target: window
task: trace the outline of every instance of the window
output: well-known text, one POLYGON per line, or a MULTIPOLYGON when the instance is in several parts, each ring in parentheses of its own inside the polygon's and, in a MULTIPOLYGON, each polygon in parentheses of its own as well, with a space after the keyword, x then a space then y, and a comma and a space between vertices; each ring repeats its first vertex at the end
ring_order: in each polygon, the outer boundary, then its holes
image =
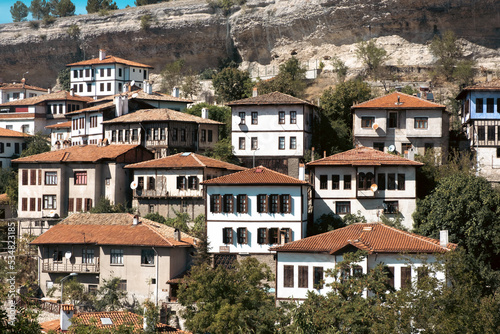
POLYGON ((178 176, 177 179, 177 189, 182 190, 186 190, 186 177, 182 176, 178 176))
POLYGON ((327 187, 328 181, 328 176, 326 175, 320 175, 320 189, 325 189, 329 188, 327 187))
POLYGON ((279 124, 285 124, 285 112, 283 111, 279 111, 279 124))
POLYGON ((23 171, 22 169, 22 185, 28 185, 28 170, 24 169, 23 171))
POLYGON ((268 242, 268 229, 266 228, 258 228, 258 238, 257 240, 258 244, 267 244, 268 242))
POLYGON ((155 213, 155 208, 154 204, 149 204, 148 209, 148 213, 155 213))
POLYGON ((373 173, 369 172, 367 173, 359 173, 358 176, 358 189, 362 190, 366 190, 370 189, 371 185, 372 185, 374 180, 374 176, 373 173))
POLYGON ((279 137, 279 150, 284 150, 285 148, 285 137, 279 137))
MULTIPOLYGON (((43 208, 46 209, 56 209, 56 195, 43 195, 43 208)), ((32 211, 34 211, 33 209, 32 211)))
POLYGON ((298 287, 301 288, 308 288, 308 266, 298 266, 298 275, 299 273, 298 280, 298 287))
POLYGON ((120 280, 120 281, 117 286, 118 290, 125 291, 127 290, 127 280, 120 280))
POLYGON ((415 117, 414 120, 414 128, 417 129, 427 129, 428 127, 428 117, 415 117))
POLYGON ((278 244, 279 238, 279 229, 277 228, 272 228, 268 230, 269 234, 268 239, 268 243, 273 244, 278 244))
POLYGON ((425 155, 428 151, 433 149, 434 148, 434 144, 432 143, 424 143, 424 153, 425 155))
POLYGON ((280 209, 281 213, 290 213, 291 211, 291 198, 289 194, 282 194, 280 199, 281 208, 280 209))
POLYGON ((45 172, 45 185, 57 185, 57 172, 45 172))
POLYGON ((82 263, 87 264, 93 264, 94 262, 94 249, 83 249, 82 252, 82 263))
POLYGON ((82 78, 83 78, 83 69, 80 69, 79 72, 79 77, 82 78))
POLYGON ((296 124, 297 122, 297 116, 296 111, 290 111, 290 124, 296 124))
POLYGON ((383 204, 384 210, 384 214, 394 214, 399 212, 398 207, 398 201, 384 201, 383 204))
POLYGON ((483 111, 483 99, 481 98, 476 98, 476 113, 482 113, 483 111))
POLYGON ((237 212, 240 213, 247 213, 248 211, 248 198, 246 194, 241 194, 237 195, 237 212))
POLYGON ((258 112, 252 112, 251 115, 251 122, 253 125, 257 125, 258 123, 258 112))
MULTIPOLYGON (((137 129, 133 129, 132 132, 132 141, 134 141, 138 140, 138 131, 137 129)), ((164 137, 163 139, 165 139, 164 137)))
POLYGON ((496 153, 496 157, 499 158, 500 158, 500 147, 497 147, 496 153))
POLYGON ((486 101, 486 108, 487 106, 486 111, 488 113, 493 113, 494 111, 494 99, 492 98, 487 98, 486 101))
POLYGON ((74 198, 69 198, 68 201, 68 212, 74 212, 74 198))
POLYGON ((141 252, 141 264, 144 265, 154 265, 154 250, 152 249, 142 249, 141 252))
POLYGON ((202 130, 201 133, 201 142, 206 142, 206 130, 202 130))
POLYGON ((388 179, 387 190, 395 190, 396 188, 396 178, 395 173, 389 173, 388 175, 388 179))
POLYGON ((291 241, 292 230, 289 228, 284 228, 280 230, 280 244, 284 244, 287 243, 291 241))
POLYGON ((294 266, 290 265, 284 265, 283 270, 283 286, 286 287, 294 287, 294 266))
POLYGON ((223 243, 226 244, 233 244, 233 229, 231 228, 223 228, 223 243))
POLYGON ((251 150, 257 150, 258 148, 258 141, 257 137, 252 137, 251 140, 251 150))
POLYGON ((30 170, 30 185, 36 185, 36 172, 38 171, 34 170, 30 170))
POLYGON ((484 141, 485 139, 485 127, 483 126, 478 126, 478 140, 480 141, 484 141))
POLYGON ((97 123, 98 117, 96 116, 91 116, 90 119, 90 128, 94 128, 97 127, 98 123, 97 125, 98 121, 97 123))
POLYGON ((398 113, 396 112, 389 112, 388 123, 388 127, 391 128, 397 128, 398 126, 398 113))
POLYGON ((405 154, 409 154, 408 153, 412 147, 412 144, 410 143, 402 143, 402 147, 401 151, 405 154))
POLYGON ((198 188, 198 177, 196 176, 189 176, 188 179, 188 189, 197 190, 198 188))
POLYGON ((245 112, 239 112, 240 121, 239 125, 245 125, 245 112))
POLYGON ((213 132, 212 130, 208 130, 208 142, 212 142, 213 140, 213 132))
POLYGON ((340 176, 338 175, 332 175, 332 188, 333 190, 341 188, 340 187, 340 176))
POLYGON ((112 130, 111 137, 111 142, 115 142, 117 141, 116 134, 116 130, 112 130))
POLYGON ((107 76, 110 77, 111 75, 111 68, 107 68, 107 76))
POLYGON ((272 213, 278 213, 279 211, 279 197, 277 194, 273 194, 269 196, 269 212, 272 213))
POLYGON ((267 204, 268 200, 268 196, 265 194, 261 194, 257 195, 257 197, 258 202, 257 205, 257 212, 261 213, 265 213, 268 212, 268 208, 267 204))
POLYGON ((88 198, 86 199, 85 200, 85 211, 90 211, 92 207, 92 199, 88 198))
POLYGON ((78 70, 74 70, 73 72, 73 76, 74 78, 78 78, 78 72, 79 74, 78 70))
POLYGON ((314 279, 313 283, 315 289, 321 289, 324 287, 323 274, 323 267, 313 267, 314 279))
POLYGON ((400 283, 401 289, 412 286, 411 285, 411 267, 401 267, 401 281, 400 283))
POLYGON ((88 83, 87 86, 87 92, 91 92, 92 90, 92 84, 88 83))
POLYGON ((344 189, 351 189, 351 175, 344 175, 344 189))
POLYGON ((488 141, 494 141, 495 139, 495 126, 488 126, 487 131, 488 129, 487 137, 488 135, 488 141))
POLYGON ((210 196, 210 211, 214 213, 220 213, 221 211, 221 195, 217 194, 210 196))
POLYGON ((76 201, 76 211, 78 212, 82 211, 82 198, 77 198, 76 201))
POLYGON ((119 142, 123 141, 123 130, 118 130, 118 140, 119 142))
POLYGON ((398 174, 398 180, 397 184, 398 190, 405 190, 405 174, 398 174))
POLYGON ((124 140, 124 141, 128 143, 129 141, 130 143, 130 130, 125 130, 124 137, 125 135, 124 140))
POLYGON ((14 152, 15 154, 19 154, 20 152, 20 150, 19 143, 15 143, 14 146, 14 152))
POLYGON ((104 83, 100 83, 100 91, 103 92, 106 90, 103 88, 105 88, 104 83))
POLYGON ((56 250, 54 250, 53 257, 53 261, 56 262, 62 262, 62 260, 63 256, 62 251, 56 250))
POLYGON ((362 267, 358 265, 354 265, 352 270, 353 272, 353 276, 356 277, 361 277, 363 273, 363 269, 362 267))
POLYGON ((79 172, 74 172, 74 184, 77 185, 86 185, 87 183, 87 172, 85 171, 77 171, 79 172))
POLYGON ((223 195, 223 212, 228 213, 232 213, 233 211, 233 195, 231 194, 227 194, 223 195))
POLYGON ((90 69, 85 69, 85 77, 89 77, 90 75, 90 69))
POLYGON ((246 244, 248 243, 247 238, 247 228, 243 227, 237 229, 237 240, 238 244, 246 244))
POLYGON ((383 173, 379 173, 377 177, 378 177, 378 183, 377 181, 378 190, 385 190, 386 188, 385 174, 383 173))
POLYGON ((245 150, 245 137, 239 137, 239 150, 245 150))
MULTIPOLYGON (((181 129, 180 136, 180 140, 184 142, 186 141, 186 131, 185 129, 181 129)), ((157 134, 158 129, 155 129, 155 134, 157 134)), ((211 141, 210 139, 209 141, 211 141)))
POLYGON ((362 116, 361 119, 361 127, 364 128, 372 128, 372 127, 375 122, 375 117, 371 116, 362 116))
POLYGON ((429 276, 430 272, 429 268, 425 266, 423 266, 417 268, 417 284, 418 288, 422 289, 423 288, 423 284, 425 281, 429 276))
POLYGON ((351 211, 350 206, 350 202, 348 201, 338 201, 340 202, 336 202, 336 214, 338 215, 349 214, 351 211))
POLYGON ((148 177, 148 189, 151 190, 155 190, 155 178, 153 177, 148 177))
POLYGON ((172 139, 173 141, 177 141, 178 139, 178 132, 177 128, 173 128, 172 131, 172 139))
POLYGON ((36 198, 30 198, 30 211, 36 211, 36 198))
POLYGON ((296 141, 296 137, 290 137, 290 149, 292 149, 292 150, 297 148, 296 141))
POLYGON ((27 211, 28 209, 28 199, 26 198, 22 198, 22 211, 27 211))
POLYGON ((123 264, 123 249, 111 249, 110 258, 110 264, 123 264))

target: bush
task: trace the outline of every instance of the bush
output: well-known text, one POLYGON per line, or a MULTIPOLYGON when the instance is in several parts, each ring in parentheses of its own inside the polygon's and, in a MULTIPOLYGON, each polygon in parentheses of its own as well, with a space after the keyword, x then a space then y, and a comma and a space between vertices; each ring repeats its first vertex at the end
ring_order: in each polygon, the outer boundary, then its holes
POLYGON ((29 26, 30 28, 35 30, 39 29, 40 25, 40 22, 38 21, 29 21, 29 26))
POLYGON ((152 17, 150 14, 147 14, 140 17, 141 25, 141 30, 147 30, 149 29, 151 25, 151 21, 152 17))
POLYGON ((78 38, 78 37, 80 33, 80 29, 77 24, 72 24, 67 30, 68 35, 72 38, 78 38))

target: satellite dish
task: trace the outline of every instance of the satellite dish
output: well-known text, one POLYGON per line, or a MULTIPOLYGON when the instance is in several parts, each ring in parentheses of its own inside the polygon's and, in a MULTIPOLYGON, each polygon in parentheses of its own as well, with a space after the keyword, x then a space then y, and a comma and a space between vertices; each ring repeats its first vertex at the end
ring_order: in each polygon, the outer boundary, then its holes
POLYGON ((134 95, 133 93, 131 97, 134 98, 138 97, 138 93, 134 93, 134 95))
POLYGON ((135 84, 135 80, 132 80, 130 84, 132 86, 136 85, 135 84))
POLYGON ((373 123, 372 128, 374 129, 372 130, 377 130, 379 127, 378 123, 373 123))
POLYGON ((395 145, 391 145, 388 147, 388 151, 390 152, 394 152, 396 148, 395 145))
POLYGON ((52 210, 50 211, 49 212, 49 217, 53 218, 57 215, 57 211, 56 210, 52 210))
POLYGON ((134 190, 138 187, 138 183, 135 181, 134 181, 130 184, 130 188, 133 190, 134 190))
POLYGON ((69 260, 71 258, 72 254, 72 252, 70 251, 66 251, 65 254, 65 258, 69 260))
POLYGON ((376 192, 378 189, 378 185, 376 184, 372 184, 370 187, 370 189, 373 191, 371 192, 376 192))

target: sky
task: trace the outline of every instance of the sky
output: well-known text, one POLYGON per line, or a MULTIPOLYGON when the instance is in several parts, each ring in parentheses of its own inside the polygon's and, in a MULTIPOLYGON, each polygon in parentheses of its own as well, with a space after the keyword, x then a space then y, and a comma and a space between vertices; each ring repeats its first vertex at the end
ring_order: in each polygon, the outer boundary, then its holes
MULTIPOLYGON (((12 23, 12 17, 10 11, 11 6, 18 0, 0 0, 0 24, 5 23, 12 23)), ((76 8, 75 15, 84 14, 88 14, 85 8, 87 4, 87 0, 72 0, 72 1, 76 8)), ((132 7, 135 6, 134 1, 136 0, 114 0, 116 3, 119 9, 122 9, 129 5, 132 7)), ((31 0, 21 0, 28 8, 31 4, 31 0)), ((31 20, 31 15, 29 15, 27 20, 31 20)))

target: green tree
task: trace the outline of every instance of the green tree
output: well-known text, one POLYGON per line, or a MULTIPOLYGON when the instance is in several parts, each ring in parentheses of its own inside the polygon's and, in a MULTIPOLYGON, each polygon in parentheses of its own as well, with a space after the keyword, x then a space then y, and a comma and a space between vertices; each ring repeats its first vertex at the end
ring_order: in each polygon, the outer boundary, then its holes
POLYGON ((200 91, 201 90, 201 86, 200 81, 198 76, 192 73, 192 71, 189 71, 187 75, 184 78, 184 80, 180 88, 183 93, 183 97, 192 99, 193 95, 197 95, 200 91))
POLYGON ((10 179, 15 178, 16 173, 13 169, 9 168, 1 168, 0 171, 0 194, 2 194, 6 193, 7 188, 10 179))
POLYGON ((388 59, 387 52, 382 48, 377 47, 374 41, 372 40, 367 42, 365 41, 360 42, 357 46, 355 52, 358 59, 362 61, 367 68, 368 74, 372 76, 376 79, 378 79, 382 73, 383 66, 386 60, 388 59))
POLYGON ((92 213, 134 213, 134 209, 127 207, 127 203, 123 204, 122 203, 118 203, 112 204, 108 197, 101 197, 94 207, 91 208, 89 212, 92 213))
POLYGON ((14 22, 18 22, 25 21, 28 15, 28 8, 24 3, 20 1, 16 1, 11 7, 10 10, 13 21, 14 22))
POLYGON ((213 77, 212 81, 216 96, 220 101, 229 102, 249 97, 251 93, 252 83, 248 72, 239 70, 240 69, 228 67, 224 69, 213 77))
POLYGON ((146 219, 151 220, 162 224, 166 224, 167 220, 166 218, 158 213, 154 212, 156 213, 149 213, 143 217, 146 219))
POLYGON ((26 137, 26 149, 22 150, 20 157, 25 157, 42 153, 50 151, 50 145, 47 137, 40 132, 39 132, 32 136, 26 137))
POLYGON ((268 266, 251 257, 233 265, 235 266, 231 270, 220 266, 215 269, 208 265, 202 265, 193 267, 189 275, 181 286, 178 293, 179 301, 186 309, 182 312, 186 326, 190 331, 197 333, 274 333, 276 310, 273 295, 267 292, 269 288, 268 282, 274 279, 268 266))
POLYGON ((127 291, 121 289, 119 285, 121 280, 119 277, 112 277, 108 279, 103 279, 103 285, 97 290, 96 300, 94 304, 97 311, 112 311, 119 310, 123 309, 126 303, 127 295, 127 291))
POLYGON ((331 61, 335 72, 337 73, 337 79, 339 83, 344 82, 347 75, 348 69, 348 68, 345 64, 341 59, 337 57, 333 57, 331 61))
POLYGON ((306 69, 302 67, 298 59, 293 57, 286 62, 280 65, 278 75, 272 79, 258 82, 257 86, 260 94, 270 93, 275 91, 301 98, 304 94, 306 86, 306 69))
POLYGON ((231 163, 236 164, 238 163, 238 159, 234 156, 234 148, 231 143, 231 138, 227 138, 219 140, 215 145, 213 149, 208 150, 203 154, 211 158, 231 163))
POLYGON ((32 0, 29 9, 34 19, 39 20, 49 15, 50 11, 49 3, 45 0, 32 0))
POLYGON ((56 17, 63 17, 74 16, 75 14, 75 6, 72 2, 71 0, 50 0, 50 1, 49 5, 51 10, 51 14, 55 16, 56 17))
POLYGON ((174 212, 176 216, 175 218, 168 218, 165 223, 167 225, 174 228, 179 230, 185 233, 189 233, 189 230, 188 223, 190 220, 189 214, 185 212, 179 212, 174 210, 174 212))
POLYGON ((204 107, 208 109, 208 118, 219 122, 224 123, 219 133, 219 139, 230 138, 231 134, 231 110, 229 107, 212 105, 207 103, 198 103, 189 108, 184 111, 189 114, 201 117, 202 113, 201 111, 204 107))
POLYGON ((183 59, 179 59, 171 63, 168 63, 163 69, 160 74, 162 79, 161 90, 168 94, 172 94, 173 88, 175 87, 179 87, 182 83, 183 78, 185 70, 184 67, 185 62, 183 59))
POLYGON ((69 68, 66 68, 59 71, 57 79, 57 81, 62 90, 69 91, 70 89, 70 82, 71 82, 70 78, 70 74, 71 72, 69 68))
POLYGON ((87 0, 87 4, 86 9, 88 14, 99 12, 101 10, 115 10, 119 9, 115 1, 109 0, 87 0))

